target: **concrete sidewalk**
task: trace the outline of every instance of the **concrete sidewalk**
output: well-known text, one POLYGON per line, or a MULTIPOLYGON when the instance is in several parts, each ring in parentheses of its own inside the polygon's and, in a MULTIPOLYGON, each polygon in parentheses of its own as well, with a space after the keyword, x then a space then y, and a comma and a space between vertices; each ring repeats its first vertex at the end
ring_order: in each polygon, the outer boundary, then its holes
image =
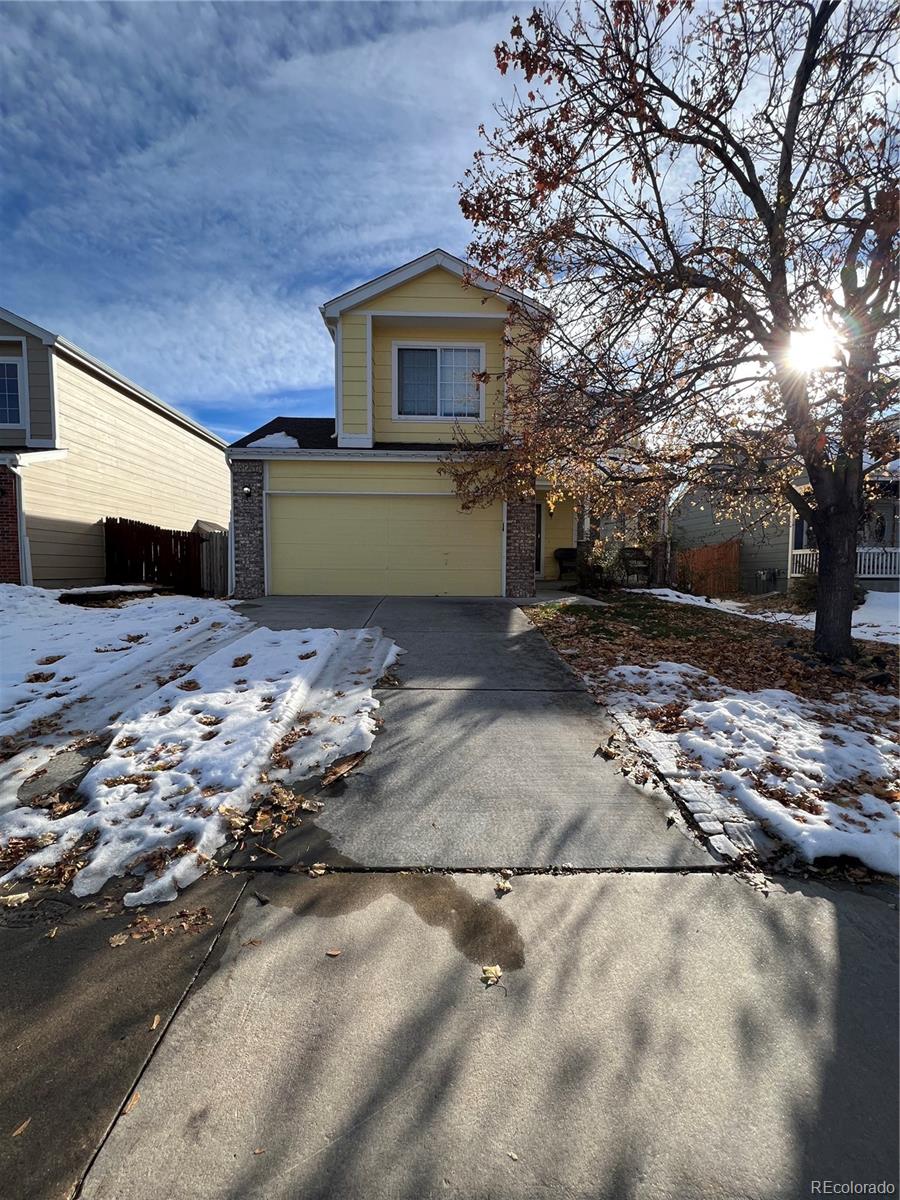
POLYGON ((319 1200, 538 1197, 790 1200, 809 1193, 813 1178, 897 1183, 897 974, 894 909, 880 898, 808 885, 764 896, 732 876, 662 874, 515 878, 512 894, 498 901, 486 876, 351 874, 318 879, 285 875, 265 881, 266 905, 246 892, 224 936, 139 1084, 140 1103, 117 1123, 85 1182, 86 1200, 319 1200), (480 965, 501 963, 503 987, 482 988, 480 965))
MULTIPOLYGON (((167 919, 181 910, 209 909, 210 923, 194 934, 178 931, 152 941, 110 946, 108 938, 127 929, 136 912, 57 892, 34 890, 27 906, 0 910, 0 1041, 4 1069, 0 1073, 0 1194, 7 1200, 68 1200, 196 977, 248 878, 221 876, 200 881, 177 901, 148 910, 153 918, 167 919), (27 1120, 27 1127, 17 1137, 12 1135, 27 1120)), ((128 889, 122 882, 104 893, 110 900, 128 889)))

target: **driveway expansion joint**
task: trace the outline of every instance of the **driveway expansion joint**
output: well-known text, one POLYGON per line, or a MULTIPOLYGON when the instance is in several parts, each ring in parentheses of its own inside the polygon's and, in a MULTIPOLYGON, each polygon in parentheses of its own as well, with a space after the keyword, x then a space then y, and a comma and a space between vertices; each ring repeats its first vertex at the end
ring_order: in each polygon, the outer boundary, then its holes
MULTIPOLYGON (((381 866, 325 864, 325 875, 399 874, 434 875, 488 875, 509 872, 514 876, 562 876, 609 874, 649 874, 672 875, 701 874, 741 874, 741 868, 731 863, 712 861, 707 864, 624 866, 577 866, 557 865, 514 867, 504 864, 493 866, 475 866, 395 865, 381 866)), ((284 865, 266 862, 241 863, 239 871, 257 874, 309 874, 311 864, 296 864, 284 865)))

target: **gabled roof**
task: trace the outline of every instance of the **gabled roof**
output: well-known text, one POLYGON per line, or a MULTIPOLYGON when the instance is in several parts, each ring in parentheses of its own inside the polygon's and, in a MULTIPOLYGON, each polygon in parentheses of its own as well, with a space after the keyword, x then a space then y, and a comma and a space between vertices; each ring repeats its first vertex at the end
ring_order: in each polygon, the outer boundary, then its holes
POLYGON ((0 320, 5 322, 40 340, 46 345, 60 352, 115 384, 143 403, 220 448, 224 448, 226 443, 209 429, 129 379, 62 336, 47 330, 0 306, 0 320))
POLYGON ((442 268, 460 278, 467 278, 476 286, 505 299, 517 302, 535 313, 548 313, 548 309, 524 293, 502 285, 496 280, 486 275, 470 264, 442 249, 437 248, 409 262, 333 298, 319 307, 326 324, 330 325, 338 319, 343 311, 356 306, 435 268, 442 268))

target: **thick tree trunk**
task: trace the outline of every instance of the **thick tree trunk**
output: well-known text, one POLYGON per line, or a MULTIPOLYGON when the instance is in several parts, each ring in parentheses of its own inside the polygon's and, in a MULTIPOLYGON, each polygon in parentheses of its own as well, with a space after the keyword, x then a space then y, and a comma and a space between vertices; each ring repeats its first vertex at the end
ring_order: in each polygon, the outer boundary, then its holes
POLYGON ((817 601, 814 641, 814 649, 832 662, 853 657, 851 629, 856 569, 856 555, 858 518, 854 505, 834 514, 816 530, 819 553, 817 601))

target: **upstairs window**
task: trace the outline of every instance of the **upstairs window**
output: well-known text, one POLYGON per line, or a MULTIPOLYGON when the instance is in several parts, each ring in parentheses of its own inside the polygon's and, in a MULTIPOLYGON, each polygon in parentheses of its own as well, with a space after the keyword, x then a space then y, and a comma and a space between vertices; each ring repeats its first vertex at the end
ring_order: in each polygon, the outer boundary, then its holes
POLYGON ((0 361, 0 425, 21 425, 21 405, 20 400, 19 361, 0 361))
POLYGON ((474 376, 482 371, 482 353, 479 347, 401 347, 397 348, 397 415, 401 417, 419 417, 445 419, 480 419, 482 388, 474 376))

